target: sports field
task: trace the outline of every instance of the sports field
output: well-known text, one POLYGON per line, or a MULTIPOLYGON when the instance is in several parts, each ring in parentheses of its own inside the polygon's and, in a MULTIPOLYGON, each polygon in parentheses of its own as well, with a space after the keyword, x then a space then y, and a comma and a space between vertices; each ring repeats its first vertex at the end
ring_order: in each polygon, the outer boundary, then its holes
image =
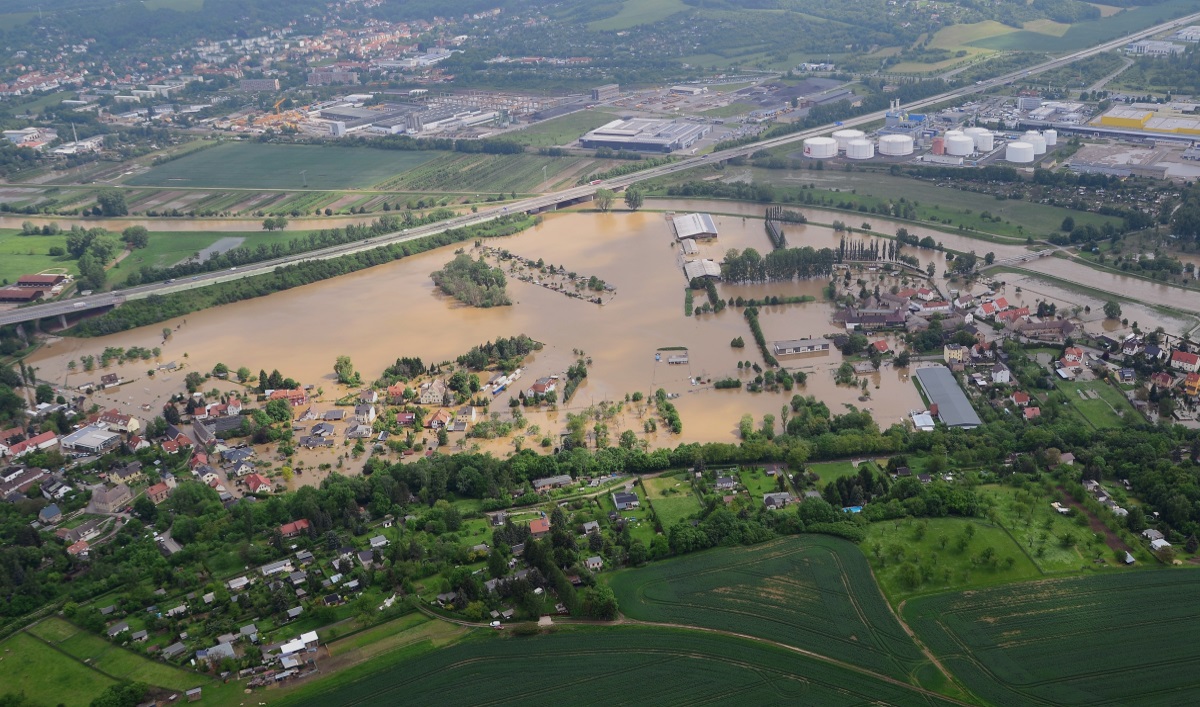
POLYGON ((903 630, 880 593, 860 549, 845 541, 823 535, 787 538, 751 547, 717 549, 614 574, 610 580, 623 614, 634 619, 727 630, 776 641, 844 661, 909 682, 935 679, 923 655, 903 630))
POLYGON ((833 707, 870 704, 918 704, 935 706, 949 704, 935 696, 781 649, 731 637, 665 629, 627 626, 603 628, 561 628, 554 634, 531 637, 514 636, 507 632, 480 632, 457 645, 378 669, 360 680, 282 703, 309 707, 392 704, 435 705, 504 704, 599 705, 628 704, 801 704, 833 707))
POLYGON ((230 142, 214 148, 203 150, 152 168, 127 180, 128 185, 166 187, 229 187, 233 188, 330 190, 367 187, 433 159, 441 153, 429 151, 402 151, 310 145, 277 145, 248 142, 230 142))
POLYGON ((1135 571, 1113 569, 1100 576, 1046 580, 911 600, 904 613, 919 636, 978 698, 994 705, 1133 705, 1177 705, 1193 703, 1200 690, 1200 674, 1193 669, 1200 661, 1200 643, 1194 640, 1196 607, 1200 600, 1200 573, 1191 570, 1135 571))
POLYGON ((683 475, 674 475, 644 479, 643 484, 646 489, 648 499, 653 508, 662 527, 665 531, 678 522, 685 519, 701 510, 700 501, 695 495, 688 479, 683 475))

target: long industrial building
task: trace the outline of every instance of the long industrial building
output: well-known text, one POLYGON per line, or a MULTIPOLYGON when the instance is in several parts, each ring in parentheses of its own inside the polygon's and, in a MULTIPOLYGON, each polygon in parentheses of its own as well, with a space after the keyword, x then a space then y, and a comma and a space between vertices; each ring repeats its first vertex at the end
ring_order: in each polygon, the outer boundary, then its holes
POLYGON ((681 241, 691 239, 712 239, 718 236, 717 228, 711 216, 706 213, 692 213, 672 218, 672 223, 676 234, 676 238, 681 241))
POLYGON ((627 120, 621 119, 615 120, 585 134, 579 141, 581 146, 588 148, 599 148, 606 147, 612 149, 668 153, 677 150, 689 148, 710 132, 710 125, 687 122, 676 122, 663 120, 636 118, 627 120))
POLYGON ((947 426, 968 429, 979 427, 981 420, 950 370, 943 366, 916 369, 916 375, 932 406, 936 406, 936 415, 947 426))

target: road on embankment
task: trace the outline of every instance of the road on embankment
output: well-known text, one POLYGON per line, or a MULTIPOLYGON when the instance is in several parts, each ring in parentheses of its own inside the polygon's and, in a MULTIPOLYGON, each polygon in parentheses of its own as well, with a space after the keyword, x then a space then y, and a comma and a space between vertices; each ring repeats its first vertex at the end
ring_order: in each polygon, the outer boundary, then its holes
MULTIPOLYGON (((226 271, 202 274, 182 281, 148 284, 113 292, 20 308, 0 313, 0 326, 82 312, 92 309, 117 305, 126 300, 144 298, 154 294, 165 294, 270 272, 279 267, 301 262, 333 258, 376 248, 381 245, 405 242, 451 229, 484 223, 510 214, 538 212, 564 203, 589 199, 600 189, 622 190, 638 182, 687 170, 707 163, 748 156, 759 150, 777 147, 827 133, 832 130, 866 125, 883 119, 886 111, 878 111, 842 121, 706 155, 688 157, 675 162, 628 175, 571 188, 456 217, 439 223, 400 231, 366 240, 271 260, 226 271)), ((906 110, 921 109, 989 90, 1017 79, 1054 69, 1153 35, 1200 21, 1200 11, 1022 70, 1011 72, 908 104, 906 110)))

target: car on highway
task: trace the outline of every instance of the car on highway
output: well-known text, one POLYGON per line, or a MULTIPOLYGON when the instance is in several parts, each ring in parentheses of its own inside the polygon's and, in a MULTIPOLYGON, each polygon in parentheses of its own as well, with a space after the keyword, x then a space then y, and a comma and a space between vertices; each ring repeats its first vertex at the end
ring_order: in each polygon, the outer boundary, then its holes
POLYGON ((234 271, 238 269, 237 268, 236 266, 229 268, 230 271, 234 271))
POLYGON ((172 278, 165 281, 165 284, 170 284, 175 282, 175 279, 172 278))

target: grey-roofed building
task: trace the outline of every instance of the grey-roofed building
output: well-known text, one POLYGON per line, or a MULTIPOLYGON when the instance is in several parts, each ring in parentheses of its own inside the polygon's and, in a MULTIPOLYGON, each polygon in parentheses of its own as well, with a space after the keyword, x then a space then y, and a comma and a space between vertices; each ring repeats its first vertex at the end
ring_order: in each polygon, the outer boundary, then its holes
POLYGON ((708 278, 719 279, 721 275, 720 266, 714 261, 710 259, 700 259, 687 262, 684 265, 684 271, 686 278, 690 281, 699 278, 708 278))
POLYGON ((122 621, 109 628, 107 634, 110 638, 114 637, 125 631, 128 631, 129 627, 128 622, 122 621))
POLYGON ((672 223, 675 230, 677 239, 681 240, 698 238, 703 239, 714 238, 718 237, 718 230, 711 216, 706 213, 692 213, 673 217, 672 223))
POLYGON ((933 405, 937 407, 937 417, 948 426, 970 429, 981 425, 981 420, 949 369, 943 366, 917 369, 916 375, 924 391, 933 405))
POLYGON ((815 353, 827 353, 832 349, 832 344, 828 339, 820 338, 812 338, 808 339, 776 341, 772 343, 774 355, 789 355, 815 353))
POLYGON ((552 489, 570 485, 574 479, 569 475, 557 475, 552 477, 537 478, 532 481, 532 487, 539 493, 552 489))
POLYGON ((182 654, 187 650, 185 645, 181 642, 177 642, 162 650, 161 654, 163 657, 168 659, 176 657, 182 654))
POLYGON ((120 435, 101 427, 88 426, 84 427, 61 438, 61 444, 64 449, 70 449, 91 454, 97 454, 116 447, 120 442, 120 435))
POLYGON ((658 119, 636 118, 628 120, 617 119, 585 134, 579 141, 581 146, 587 148, 607 147, 619 150, 633 150, 669 153, 673 151, 690 147, 707 134, 711 128, 706 124, 680 121, 676 122, 658 119))
POLYGON ((148 637, 148 632, 145 630, 140 630, 130 635, 131 639, 136 642, 145 641, 148 637))

